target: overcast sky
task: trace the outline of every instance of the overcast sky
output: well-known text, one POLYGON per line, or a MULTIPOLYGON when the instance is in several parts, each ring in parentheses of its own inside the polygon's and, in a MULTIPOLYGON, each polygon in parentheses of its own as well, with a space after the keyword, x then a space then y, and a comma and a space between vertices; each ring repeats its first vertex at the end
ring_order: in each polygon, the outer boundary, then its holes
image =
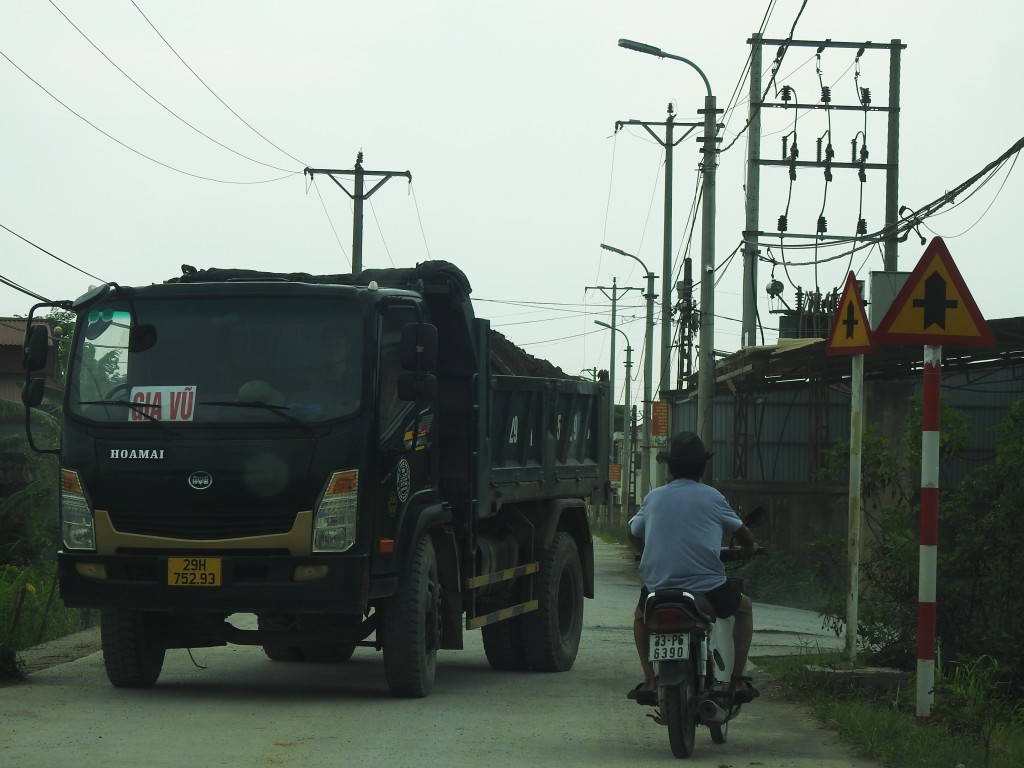
MULTIPOLYGON (((73 298, 100 280, 143 285, 179 275, 181 263, 320 273, 350 271, 352 232, 351 201, 324 175, 311 185, 303 167, 351 169, 361 149, 367 171, 411 171, 412 185, 396 176, 375 192, 366 211, 364 267, 408 266, 427 259, 451 260, 470 276, 479 313, 518 345, 572 373, 609 364, 609 332, 593 323, 610 320, 609 300, 596 286, 644 287, 642 271, 634 261, 599 249, 602 242, 637 255, 662 279, 663 149, 640 127, 614 131, 616 120, 664 121, 670 101, 680 122, 697 121, 706 88, 690 66, 617 48, 619 37, 642 41, 693 61, 704 71, 725 115, 722 147, 730 145, 747 121, 747 39, 764 25, 765 37, 805 40, 902 42, 900 204, 917 210, 982 169, 1024 135, 1020 111, 1019 37, 1024 9, 1011 0, 939 1, 734 0, 717 4, 662 0, 444 0, 378 2, 221 0, 2 0, 0 9, 0 93, 0 224, 79 269, 73 268, 0 229, 0 276, 48 299, 73 298)), ((946 214, 928 220, 922 236, 942 235, 981 311, 988 318, 1019 316, 1020 245, 1013 240, 1024 197, 1021 174, 1009 174, 1013 158, 987 184, 946 214)), ((771 233, 788 202, 790 231, 813 232, 823 206, 831 234, 851 234, 859 213, 873 232, 883 225, 884 174, 837 171, 827 189, 821 170, 801 170, 791 196, 785 169, 763 169, 760 228, 771 233)), ((792 47, 779 68, 776 84, 792 86, 801 102, 818 102, 824 82, 836 103, 856 103, 857 87, 871 88, 873 105, 888 104, 889 55, 886 51, 825 50, 792 47)), ((742 239, 746 135, 722 154, 717 189, 716 350, 740 348, 742 260, 729 257, 742 239)), ((850 268, 861 278, 883 266, 880 249, 866 249, 848 257, 836 248, 798 251, 772 249, 785 300, 793 304, 794 287, 840 289, 850 268)), ((674 272, 687 249, 699 264, 701 231, 688 228, 697 182, 698 146, 691 136, 675 149, 674 272)), ((823 112, 764 109, 762 156, 780 158, 782 136, 797 129, 801 160, 814 158, 816 138, 829 129, 823 112)), ((642 371, 643 299, 638 289, 620 294, 618 321, 634 346, 634 375, 642 371)), ((832 133, 837 160, 849 161, 851 138, 865 126, 862 113, 834 114, 832 133)), ((764 290, 774 267, 758 265, 758 309, 767 343, 777 338, 778 317, 764 290)), ((868 116, 869 162, 885 162, 886 116, 878 111, 868 116)), ((26 314, 34 299, 0 285, 0 315, 26 314)), ((900 269, 911 270, 924 250, 914 234, 900 249, 900 269)), ((624 341, 618 339, 616 376, 621 390, 624 341)), ((765 85, 777 47, 765 48, 765 85)))

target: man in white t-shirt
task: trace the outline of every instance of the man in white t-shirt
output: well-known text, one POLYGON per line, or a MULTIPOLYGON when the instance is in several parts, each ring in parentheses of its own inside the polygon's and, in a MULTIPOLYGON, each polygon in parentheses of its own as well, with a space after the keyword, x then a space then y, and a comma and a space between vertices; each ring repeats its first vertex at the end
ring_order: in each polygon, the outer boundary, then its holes
POLYGON ((725 534, 740 542, 744 557, 752 557, 758 548, 754 537, 718 490, 700 482, 707 461, 711 456, 698 436, 691 432, 681 432, 673 438, 669 451, 658 454, 658 461, 666 464, 671 481, 649 493, 638 512, 629 522, 629 539, 641 553, 639 573, 644 585, 634 617, 634 637, 645 679, 628 694, 641 703, 655 704, 657 693, 653 669, 648 657, 648 633, 643 621, 643 607, 648 594, 663 589, 683 589, 704 594, 713 605, 718 618, 734 617, 733 637, 735 650, 732 689, 736 703, 749 702, 757 693, 743 673, 753 634, 752 603, 727 576, 719 552, 725 534))

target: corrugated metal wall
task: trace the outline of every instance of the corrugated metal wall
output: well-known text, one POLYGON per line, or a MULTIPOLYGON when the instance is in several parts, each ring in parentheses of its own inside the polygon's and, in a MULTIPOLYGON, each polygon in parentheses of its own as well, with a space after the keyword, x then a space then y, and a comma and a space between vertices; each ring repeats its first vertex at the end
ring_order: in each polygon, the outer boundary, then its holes
MULTIPOLYGON (((838 440, 849 438, 850 393, 833 388, 822 390, 824 403, 816 409, 811 407, 810 386, 804 382, 790 385, 777 385, 746 397, 746 477, 739 471, 743 456, 742 414, 737 414, 737 397, 719 394, 716 398, 714 412, 714 481, 742 480, 779 483, 812 481, 820 464, 820 452, 838 440)), ((996 437, 995 427, 1002 421, 1010 405, 1024 395, 1024 366, 1014 366, 969 373, 951 372, 943 375, 942 390, 943 403, 962 412, 971 428, 968 447, 957 462, 944 462, 942 469, 942 486, 952 487, 976 466, 993 456, 996 437)), ((673 431, 696 430, 696 399, 672 405, 671 423, 673 431)), ((902 413, 895 411, 884 428, 889 435, 898 435, 911 405, 908 399, 902 413)), ((908 395, 921 395, 921 376, 902 381, 908 395)), ((865 422, 881 420, 865 405, 865 422)), ((869 401, 872 381, 866 384, 869 401)))

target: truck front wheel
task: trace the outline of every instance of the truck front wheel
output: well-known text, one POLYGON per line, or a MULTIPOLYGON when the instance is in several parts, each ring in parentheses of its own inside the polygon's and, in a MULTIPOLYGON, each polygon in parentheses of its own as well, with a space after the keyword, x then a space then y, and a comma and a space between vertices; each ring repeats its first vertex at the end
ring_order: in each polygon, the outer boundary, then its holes
POLYGON ((418 542, 407 572, 401 576, 398 591, 384 605, 383 659, 388 686, 393 695, 403 697, 426 697, 430 692, 435 678, 437 651, 440 646, 441 614, 441 591, 437 558, 431 537, 425 534, 418 542))
POLYGON ((160 674, 165 655, 165 647, 160 636, 160 615, 149 612, 118 609, 103 609, 101 616, 101 638, 105 668, 109 680, 115 687, 148 687, 154 685, 160 674))
POLYGON ((539 609, 521 616, 524 647, 530 668, 537 671, 554 672, 567 671, 572 668, 578 651, 583 621, 583 576, 579 553, 574 541, 568 533, 560 532, 555 537, 550 547, 544 552, 535 583, 539 609))

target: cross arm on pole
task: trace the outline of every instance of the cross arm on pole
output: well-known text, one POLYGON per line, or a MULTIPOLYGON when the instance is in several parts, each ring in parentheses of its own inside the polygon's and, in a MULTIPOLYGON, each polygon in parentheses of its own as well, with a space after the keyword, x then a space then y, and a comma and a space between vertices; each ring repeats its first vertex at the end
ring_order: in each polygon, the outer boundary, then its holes
MULTIPOLYGON (((398 176, 407 178, 410 183, 412 180, 411 171, 370 171, 360 170, 361 174, 365 177, 382 177, 368 190, 361 194, 363 199, 368 198, 390 178, 398 176)), ((327 169, 317 169, 306 167, 303 174, 312 177, 316 174, 326 175, 350 198, 355 199, 356 194, 349 191, 335 175, 354 175, 357 170, 327 169)))

